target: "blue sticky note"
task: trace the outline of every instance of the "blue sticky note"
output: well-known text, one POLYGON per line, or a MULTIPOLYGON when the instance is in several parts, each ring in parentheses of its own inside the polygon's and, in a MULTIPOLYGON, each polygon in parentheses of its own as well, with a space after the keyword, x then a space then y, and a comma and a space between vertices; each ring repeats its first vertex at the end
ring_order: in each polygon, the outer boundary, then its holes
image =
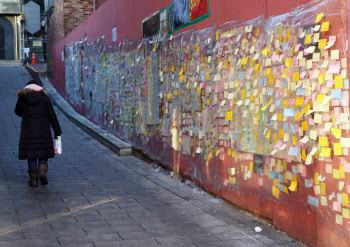
POLYGON ((275 172, 271 171, 270 173, 270 177, 271 179, 275 179, 276 175, 277 177, 277 172, 275 172))
POLYGON ((289 44, 287 41, 286 43, 282 43, 283 51, 287 51, 289 48, 289 44))
POLYGON ((180 84, 177 82, 176 84, 176 88, 180 88, 180 84))
POLYGON ((285 191, 283 189, 283 185, 281 184, 279 184, 279 187, 280 191, 285 191))
POLYGON ((292 171, 294 176, 295 175, 296 177, 297 173, 297 168, 294 164, 294 166, 292 166, 292 171))
POLYGON ((270 125, 273 125, 274 123, 274 122, 271 118, 270 120, 270 125))
POLYGON ((282 83, 282 87, 285 88, 287 87, 287 83, 286 79, 283 79, 282 83))
POLYGON ((259 86, 264 86, 264 79, 259 79, 259 86))
POLYGON ((305 179, 305 187, 310 188, 311 182, 309 179, 305 179))
POLYGON ((283 122, 283 129, 284 131, 288 131, 289 130, 288 123, 287 122, 283 122))
POLYGON ((174 81, 174 74, 172 74, 172 78, 174 81))
POLYGON ((283 183, 284 181, 284 175, 283 174, 279 174, 279 182, 283 183))
POLYGON ((337 199, 338 203, 342 204, 343 202, 343 195, 341 193, 337 193, 337 199))
POLYGON ((294 117, 295 113, 294 114, 294 109, 292 108, 284 108, 284 111, 283 115, 289 117, 294 117))
POLYGON ((280 105, 280 100, 276 100, 275 106, 277 109, 280 105))
POLYGON ((239 74, 239 78, 240 80, 244 79, 244 77, 243 72, 240 72, 239 74))
POLYGON ((296 95, 303 96, 305 95, 305 88, 299 88, 301 87, 297 88, 296 95))
POLYGON ((331 98, 339 98, 337 99, 341 98, 341 89, 331 89, 331 98))
POLYGON ((292 156, 297 156, 298 154, 299 149, 296 147, 290 147, 288 154, 292 156))
POLYGON ((273 88, 270 88, 268 94, 270 96, 274 95, 273 94, 273 88))
POLYGON ((296 132, 296 130, 294 125, 292 124, 291 123, 290 128, 291 131, 294 135, 296 132))
POLYGON ((319 206, 319 202, 318 199, 309 195, 308 198, 308 202, 309 204, 314 206, 317 207, 319 206))
POLYGON ((203 75, 201 75, 201 80, 204 81, 205 80, 205 76, 203 75))

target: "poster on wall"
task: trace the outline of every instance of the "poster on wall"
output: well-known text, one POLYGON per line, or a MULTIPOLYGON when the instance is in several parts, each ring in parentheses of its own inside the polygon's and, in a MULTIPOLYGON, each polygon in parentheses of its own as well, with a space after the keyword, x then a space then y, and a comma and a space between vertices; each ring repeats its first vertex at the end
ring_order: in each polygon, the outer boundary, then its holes
POLYGON ((209 11, 208 6, 208 1, 206 0, 190 0, 190 21, 193 21, 201 17, 207 15, 209 11))
POLYGON ((158 35, 160 27, 160 18, 159 11, 157 11, 144 19, 142 23, 142 27, 143 37, 146 38, 153 37, 154 35, 158 35))
POLYGON ((173 11, 174 29, 177 30, 202 20, 210 16, 209 9, 209 0, 173 0, 173 11))

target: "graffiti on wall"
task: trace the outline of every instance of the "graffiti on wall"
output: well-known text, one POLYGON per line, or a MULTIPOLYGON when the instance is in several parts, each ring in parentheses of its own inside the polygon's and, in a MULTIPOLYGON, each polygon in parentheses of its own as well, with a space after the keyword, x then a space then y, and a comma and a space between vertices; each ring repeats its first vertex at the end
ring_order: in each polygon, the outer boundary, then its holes
POLYGON ((347 32, 344 22, 345 8, 339 0, 310 2, 289 13, 265 19, 261 16, 240 25, 233 21, 219 26, 196 31, 189 31, 169 38, 160 44, 151 43, 147 40, 124 41, 118 45, 103 45, 103 38, 89 43, 86 39, 67 45, 66 74, 66 92, 71 105, 82 108, 87 117, 112 133, 130 142, 137 148, 170 166, 177 172, 185 175, 216 191, 229 191, 259 196, 265 200, 275 200, 298 211, 306 205, 326 221, 343 231, 344 221, 350 220, 348 196, 350 192, 349 176, 350 162, 347 158, 350 145, 349 130, 349 89, 347 51, 347 32))

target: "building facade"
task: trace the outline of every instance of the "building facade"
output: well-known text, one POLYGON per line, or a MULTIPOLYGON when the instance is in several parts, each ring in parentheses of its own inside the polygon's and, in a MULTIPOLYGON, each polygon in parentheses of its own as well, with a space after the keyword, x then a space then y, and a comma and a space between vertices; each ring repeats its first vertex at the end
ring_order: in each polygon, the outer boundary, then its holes
POLYGON ((0 60, 15 60, 19 61, 22 59, 23 51, 23 26, 24 17, 22 5, 20 0, 0 0, 0 60))

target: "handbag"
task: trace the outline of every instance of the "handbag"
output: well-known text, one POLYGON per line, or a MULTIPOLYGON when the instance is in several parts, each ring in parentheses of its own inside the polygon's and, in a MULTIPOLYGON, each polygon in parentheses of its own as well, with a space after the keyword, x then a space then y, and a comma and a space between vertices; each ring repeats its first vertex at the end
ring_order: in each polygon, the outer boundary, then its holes
POLYGON ((62 147, 61 136, 58 136, 56 140, 55 138, 54 147, 54 151, 55 155, 61 155, 62 153, 62 147))

